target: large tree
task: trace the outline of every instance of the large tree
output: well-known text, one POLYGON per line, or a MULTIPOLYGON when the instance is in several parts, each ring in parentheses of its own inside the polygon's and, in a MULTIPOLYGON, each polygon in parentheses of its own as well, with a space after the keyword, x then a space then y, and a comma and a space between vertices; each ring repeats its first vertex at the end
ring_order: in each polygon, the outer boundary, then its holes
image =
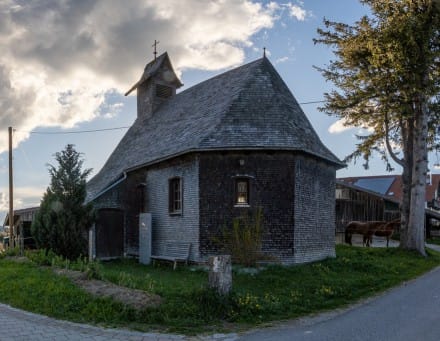
POLYGON ((86 234, 93 221, 94 216, 91 204, 85 204, 86 192, 86 178, 90 174, 91 169, 82 170, 83 162, 81 155, 75 150, 73 145, 69 144, 64 150, 55 154, 55 159, 58 163, 57 167, 49 165, 49 172, 51 179, 51 183, 44 195, 40 207, 40 209, 32 225, 32 233, 39 248, 53 251, 57 254, 69 259, 76 259, 81 255, 85 255, 87 251, 86 234))
POLYGON ((371 15, 363 17, 352 25, 324 20, 325 29, 318 29, 319 38, 314 41, 333 47, 336 58, 323 68, 318 68, 326 79, 332 81, 337 89, 325 94, 325 104, 321 109, 342 119, 345 125, 368 128, 370 132, 358 136, 359 142, 356 149, 346 160, 350 161, 361 156, 365 159, 365 167, 374 151, 379 152, 387 165, 387 169, 391 169, 389 159, 393 160, 403 168, 403 198, 401 208, 401 248, 414 249, 424 255, 424 215, 426 178, 428 170, 428 151, 434 148, 439 149, 440 89, 440 6, 436 0, 360 0, 362 4, 370 6, 371 15))

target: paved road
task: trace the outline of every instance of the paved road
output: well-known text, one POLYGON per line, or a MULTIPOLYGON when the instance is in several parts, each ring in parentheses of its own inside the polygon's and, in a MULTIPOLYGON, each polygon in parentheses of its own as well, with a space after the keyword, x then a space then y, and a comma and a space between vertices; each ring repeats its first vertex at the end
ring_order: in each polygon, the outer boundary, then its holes
POLYGON ((0 341, 47 341, 47 340, 60 341, 160 341, 233 341, 237 340, 237 334, 216 334, 205 336, 186 337, 181 335, 150 333, 143 333, 125 330, 108 329, 64 321, 57 320, 44 316, 31 313, 16 309, 4 304, 0 304, 0 341))
POLYGON ((407 283, 400 287, 393 289, 384 295, 371 300, 367 303, 356 306, 342 313, 331 313, 321 315, 315 318, 301 319, 275 328, 253 331, 240 337, 239 340, 247 341, 274 340, 281 341, 285 340, 328 341, 354 341, 358 340, 391 341, 440 341, 440 267, 418 279, 407 283))
POLYGON ((21 341, 66 340, 70 340, 117 341, 122 340, 145 341, 185 340, 183 336, 176 335, 158 334, 149 333, 149 334, 120 330, 105 329, 86 325, 57 320, 47 317, 22 311, 0 303, 0 341, 21 341))

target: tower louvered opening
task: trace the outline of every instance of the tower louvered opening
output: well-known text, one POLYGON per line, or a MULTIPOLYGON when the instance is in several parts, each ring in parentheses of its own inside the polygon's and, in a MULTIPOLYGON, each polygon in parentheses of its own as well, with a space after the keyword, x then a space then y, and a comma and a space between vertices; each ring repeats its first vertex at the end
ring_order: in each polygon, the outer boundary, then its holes
POLYGON ((172 89, 171 87, 160 84, 157 84, 156 87, 156 96, 160 98, 168 98, 172 96, 172 89))

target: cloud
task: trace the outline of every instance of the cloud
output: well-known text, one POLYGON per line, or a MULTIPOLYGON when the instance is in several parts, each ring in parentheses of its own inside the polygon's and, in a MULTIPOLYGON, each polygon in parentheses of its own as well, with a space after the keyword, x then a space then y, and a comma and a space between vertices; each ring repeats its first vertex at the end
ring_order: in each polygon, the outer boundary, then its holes
POLYGON ((275 60, 275 64, 283 63, 288 61, 289 59, 289 57, 288 56, 284 56, 284 57, 279 58, 275 60))
MULTIPOLYGON (((0 51, 0 127, 12 126, 21 131, 30 131, 37 127, 73 127, 80 122, 90 121, 99 117, 108 117, 122 108, 107 103, 108 93, 114 92, 123 93, 138 80, 144 66, 152 57, 151 44, 155 39, 159 40, 159 53, 168 51, 178 73, 188 69, 217 70, 241 64, 244 60, 246 48, 253 48, 253 38, 256 34, 272 28, 288 7, 288 15, 302 21, 307 13, 302 7, 291 3, 280 5, 276 2, 265 3, 255 0, 167 0, 151 0, 133 1, 111 0, 80 1, 74 0, 44 0, 38 1, 2 0, 0 4, 0 51)), ((0 153, 6 150, 7 143, 7 133, 4 128, 0 133, 0 153)), ((19 134, 14 140, 15 144, 27 138, 29 134, 19 134)))
MULTIPOLYGON (((15 187, 14 190, 14 210, 38 206, 40 205, 40 202, 44 193, 45 189, 37 187, 15 187)), ((9 212, 9 191, 5 188, 0 188, 0 223, 2 226, 5 215, 9 212)))
POLYGON ((295 18, 300 21, 304 21, 309 14, 308 13, 305 9, 298 5, 292 4, 293 3, 289 3, 285 5, 287 7, 289 14, 290 17, 295 18))
MULTIPOLYGON (((338 134, 356 128, 355 126, 349 125, 347 124, 345 119, 343 118, 335 122, 328 128, 328 132, 334 134, 338 134)), ((374 128, 372 127, 364 126, 366 127, 356 127, 358 128, 357 135, 363 135, 370 134, 374 132, 374 128)))
POLYGON ((0 212, 3 211, 7 211, 9 206, 8 206, 9 201, 8 198, 7 193, 0 192, 0 212))
POLYGON ((338 134, 351 129, 354 127, 350 126, 347 126, 344 119, 340 119, 332 124, 328 129, 328 132, 332 134, 338 134))

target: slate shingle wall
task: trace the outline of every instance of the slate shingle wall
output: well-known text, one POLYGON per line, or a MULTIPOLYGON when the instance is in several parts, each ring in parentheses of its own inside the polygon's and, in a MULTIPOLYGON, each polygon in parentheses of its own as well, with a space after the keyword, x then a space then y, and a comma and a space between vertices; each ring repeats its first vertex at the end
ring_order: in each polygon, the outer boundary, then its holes
POLYGON ((293 259, 294 234, 293 230, 294 214, 294 181, 295 159, 293 153, 281 152, 274 153, 268 152, 251 152, 245 153, 230 152, 226 153, 208 153, 200 155, 200 241, 201 253, 205 257, 222 251, 215 241, 220 229, 232 225, 233 218, 253 212, 260 206, 263 210, 264 221, 263 252, 276 257, 281 261, 286 262, 293 259), (238 207, 235 203, 235 180, 237 176, 248 176, 250 184, 250 207, 238 207), (244 160, 244 164, 240 166, 240 160, 244 160))
POLYGON ((120 192, 118 188, 116 187, 106 192, 97 199, 93 201, 93 203, 95 210, 98 210, 102 208, 119 208, 119 196, 120 192))
POLYGON ((295 188, 295 212, 294 263, 301 263, 314 261, 335 256, 335 169, 322 162, 307 158, 302 157, 298 157, 296 163, 295 171, 296 175, 295 188))
POLYGON ((167 242, 187 242, 192 244, 190 260, 195 261, 199 261, 199 187, 199 165, 197 156, 193 155, 171 161, 164 163, 159 166, 149 169, 147 173, 146 183, 147 197, 147 212, 152 213, 153 235, 153 241, 152 252, 156 255, 165 255, 165 246, 167 242), (181 215, 170 215, 168 208, 168 183, 169 179, 175 177, 181 177, 183 182, 183 211, 181 215))
POLYGON ((138 256, 139 250, 139 228, 138 224, 139 196, 137 189, 138 185, 145 184, 145 211, 153 214, 153 254, 165 254, 165 243, 175 241, 192 243, 191 260, 195 261, 199 260, 198 248, 199 240, 198 236, 199 218, 198 206, 199 202, 198 193, 198 160, 196 155, 183 157, 172 161, 162 163, 148 169, 142 168, 129 174, 126 180, 104 194, 94 201, 95 209, 106 208, 116 208, 124 210, 124 255, 138 256), (168 180, 176 176, 181 177, 183 182, 183 215, 170 215, 168 211, 168 180))
POLYGON ((252 212, 259 207, 263 208, 265 232, 263 239, 263 250, 285 264, 308 262, 335 256, 334 242, 335 192, 335 168, 313 158, 289 152, 254 152, 216 152, 187 155, 149 168, 130 173, 127 179, 118 186, 106 193, 95 203, 95 207, 122 208, 125 212, 125 254, 138 255, 138 237, 137 206, 135 188, 139 183, 145 183, 146 212, 151 212, 153 219, 153 254, 165 254, 165 243, 175 241, 192 242, 191 261, 204 261, 210 255, 220 253, 221 249, 215 239, 222 227, 231 226, 233 218, 252 212), (170 215, 168 211, 168 180, 176 175, 183 178, 183 215, 170 215), (235 181, 237 177, 248 177, 250 185, 250 207, 240 207, 235 204, 235 181))
POLYGON ((260 152, 238 153, 221 153, 200 154, 200 245, 202 256, 207 256, 221 251, 215 241, 216 236, 220 228, 231 225, 232 219, 259 207, 263 208, 265 231, 263 239, 263 251, 285 264, 302 263, 324 258, 335 255, 334 244, 334 201, 335 169, 322 162, 318 162, 314 159, 287 152, 260 152), (250 176, 250 207, 245 208, 234 206, 235 176, 250 176), (240 165, 240 160, 244 160, 244 165, 240 165))

